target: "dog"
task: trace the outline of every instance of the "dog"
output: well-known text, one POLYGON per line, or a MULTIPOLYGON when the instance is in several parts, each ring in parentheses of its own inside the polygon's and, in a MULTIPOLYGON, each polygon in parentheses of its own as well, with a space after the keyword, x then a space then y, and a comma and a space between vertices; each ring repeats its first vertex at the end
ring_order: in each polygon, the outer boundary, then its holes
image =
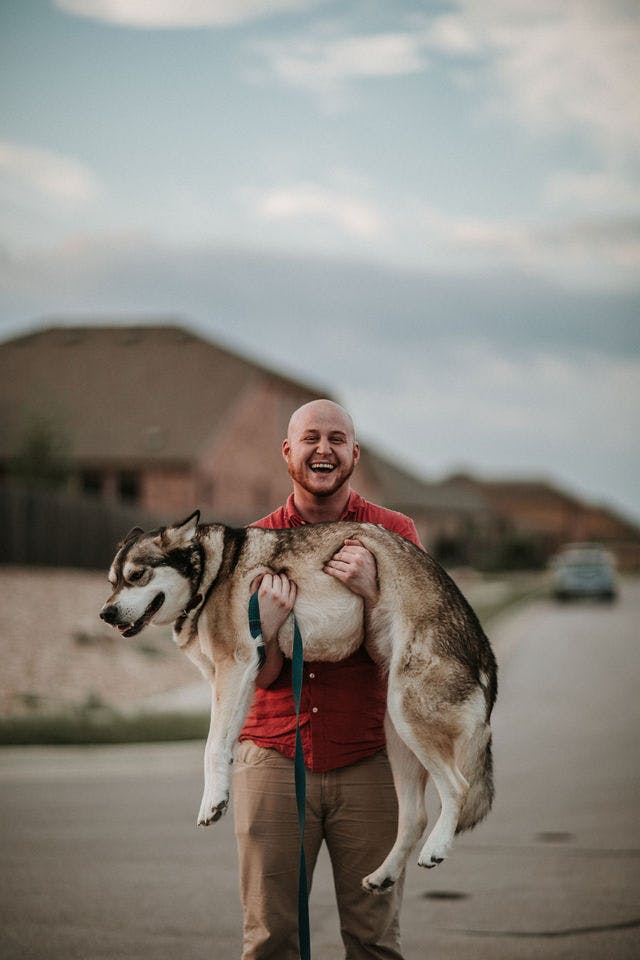
MULTIPOLYGON (((473 827, 489 813, 494 794, 490 718, 497 692, 497 668, 494 654, 473 610, 449 576, 429 555, 401 537, 375 524, 342 521, 275 530, 253 527, 234 529, 221 524, 200 524, 198 510, 182 522, 150 532, 135 527, 120 544, 108 576, 113 590, 99 616, 127 637, 136 636, 148 623, 173 624, 174 639, 212 685, 212 719, 205 749, 205 787, 197 822, 205 826, 215 821, 227 810, 234 748, 251 703, 259 660, 248 622, 248 603, 252 581, 266 573, 283 573, 298 585, 294 610, 302 634, 305 660, 338 661, 354 653, 364 639, 364 601, 322 570, 346 539, 357 539, 375 556, 379 582, 379 601, 366 617, 367 648, 388 676, 386 731, 387 747, 399 804, 398 833, 393 847, 379 868, 361 881, 366 890, 376 894, 392 889, 426 828, 425 787, 430 775, 441 798, 441 812, 419 855, 418 864, 431 869, 447 857, 455 834, 473 827)), ((285 657, 292 657, 294 620, 290 614, 277 638, 285 657)))

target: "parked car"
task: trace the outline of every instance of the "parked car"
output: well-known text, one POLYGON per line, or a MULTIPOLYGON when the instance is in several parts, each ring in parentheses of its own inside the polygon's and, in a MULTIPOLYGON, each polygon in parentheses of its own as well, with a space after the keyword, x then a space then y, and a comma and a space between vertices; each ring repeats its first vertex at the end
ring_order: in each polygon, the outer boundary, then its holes
POLYGON ((594 598, 610 602, 617 598, 617 578, 613 557, 602 545, 594 543, 566 544, 553 559, 551 564, 552 574, 552 591, 555 598, 564 601, 574 598, 594 598))

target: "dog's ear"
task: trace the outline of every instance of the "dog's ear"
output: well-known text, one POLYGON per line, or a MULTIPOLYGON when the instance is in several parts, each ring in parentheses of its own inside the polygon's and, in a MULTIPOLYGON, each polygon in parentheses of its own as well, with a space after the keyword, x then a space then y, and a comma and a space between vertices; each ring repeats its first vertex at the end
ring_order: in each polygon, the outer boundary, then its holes
POLYGON ((142 528, 138 527, 134 527, 127 534, 123 539, 118 546, 118 550, 119 549, 130 544, 140 537, 144 532, 142 528))
POLYGON ((185 546, 193 540, 196 534, 200 516, 200 511, 196 510, 188 517, 179 523, 167 528, 163 531, 162 538, 166 545, 170 543, 173 547, 180 546, 185 546))

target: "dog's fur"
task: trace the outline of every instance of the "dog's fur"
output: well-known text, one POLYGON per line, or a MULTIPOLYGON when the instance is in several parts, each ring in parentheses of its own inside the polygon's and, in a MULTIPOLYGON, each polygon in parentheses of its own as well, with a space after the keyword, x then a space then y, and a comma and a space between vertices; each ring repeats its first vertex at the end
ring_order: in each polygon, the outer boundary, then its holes
MULTIPOLYGON (((447 856, 455 833, 471 828, 489 812, 493 796, 490 716, 497 692, 497 669, 492 651, 474 613, 454 583, 435 561, 408 541, 374 524, 343 522, 309 525, 287 530, 233 529, 217 524, 199 525, 199 512, 178 524, 147 533, 136 527, 119 547, 108 577, 114 590, 99 615, 127 636, 134 636, 150 622, 174 624, 174 639, 212 684, 212 720, 205 750, 205 788, 197 823, 206 825, 218 819, 228 806, 232 754, 251 702, 258 665, 256 644, 249 632, 247 610, 251 583, 262 573, 284 573, 298 585, 294 611, 301 630, 306 660, 335 662, 352 654, 364 640, 363 601, 322 569, 347 538, 358 539, 376 558, 381 597, 366 621, 368 647, 388 675, 387 746, 399 803, 398 836, 383 864, 362 882, 371 893, 387 890, 396 882, 427 823, 424 800, 427 776, 431 774, 441 799, 441 813, 419 856, 419 865, 432 868, 447 856)), ((292 656, 293 628, 291 616, 280 630, 279 643, 286 657, 292 656)))

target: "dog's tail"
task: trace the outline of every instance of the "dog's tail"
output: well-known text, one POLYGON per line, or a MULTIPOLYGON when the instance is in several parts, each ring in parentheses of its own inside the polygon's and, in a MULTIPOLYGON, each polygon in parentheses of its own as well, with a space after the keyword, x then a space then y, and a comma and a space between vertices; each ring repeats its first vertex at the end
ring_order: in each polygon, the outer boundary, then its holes
POLYGON ((474 733, 465 744, 458 758, 458 767, 469 783, 469 790, 463 804, 456 830, 459 833, 472 828, 487 816, 491 808, 494 796, 491 728, 488 723, 478 723, 474 733))

